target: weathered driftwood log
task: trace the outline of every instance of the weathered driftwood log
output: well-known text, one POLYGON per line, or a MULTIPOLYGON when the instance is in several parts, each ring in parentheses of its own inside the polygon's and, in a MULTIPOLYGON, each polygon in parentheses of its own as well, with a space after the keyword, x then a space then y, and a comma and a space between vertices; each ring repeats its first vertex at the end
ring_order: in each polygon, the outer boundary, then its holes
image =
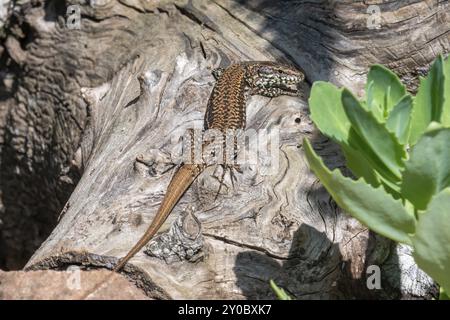
MULTIPOLYGON (((378 7, 370 7, 362 1, 152 1, 97 1, 95 6, 79 5, 75 1, 23 4, 19 18, 13 18, 4 46, 8 61, 8 72, 16 75, 7 91, 11 98, 1 102, 2 140, 0 214, 7 223, 2 230, 3 239, 20 239, 18 231, 45 230, 56 224, 56 215, 64 204, 57 226, 28 262, 28 269, 63 269, 72 264, 86 268, 111 267, 138 240, 153 218, 174 170, 172 157, 179 133, 202 121, 206 103, 214 82, 211 72, 213 68, 244 60, 273 60, 294 62, 305 71, 309 82, 320 79, 347 86, 360 94, 369 64, 382 63, 394 69, 413 91, 417 84, 414 79, 425 70, 437 53, 449 51, 450 20, 448 2, 371 2, 378 7), (71 29, 66 18, 66 5, 78 5, 82 14, 80 29, 71 29), (78 179, 78 171, 81 177, 65 205, 67 194, 78 179), (26 222, 24 229, 13 228, 26 222)), ((315 177, 309 171, 303 156, 301 142, 304 136, 313 139, 315 147, 331 167, 341 167, 343 163, 338 148, 317 133, 309 119, 306 99, 287 97, 273 98, 253 97, 248 105, 247 129, 274 129, 280 131, 279 167, 273 175, 263 175, 254 167, 244 167, 233 190, 229 179, 216 201, 219 171, 212 167, 200 176, 176 207, 159 236, 124 269, 124 273, 150 296, 165 298, 273 298, 268 282, 272 278, 296 298, 407 297, 430 297, 436 291, 429 279, 415 267, 405 247, 396 248, 392 243, 375 235, 339 210, 315 177), (366 270, 369 265, 381 266, 382 290, 369 290, 366 285, 366 270)), ((39 236, 30 236, 28 243, 39 240, 39 236)))

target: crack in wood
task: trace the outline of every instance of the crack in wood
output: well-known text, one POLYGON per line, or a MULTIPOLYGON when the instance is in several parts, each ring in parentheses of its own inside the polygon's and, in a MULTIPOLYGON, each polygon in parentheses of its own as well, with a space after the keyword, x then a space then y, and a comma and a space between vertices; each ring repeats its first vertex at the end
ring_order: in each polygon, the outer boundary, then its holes
POLYGON ((228 244, 242 248, 249 249, 260 252, 269 257, 274 258, 280 260, 286 261, 299 258, 294 256, 286 257, 274 254, 270 252, 266 249, 253 245, 242 243, 239 242, 231 239, 229 239, 223 236, 219 236, 211 233, 203 232, 203 236, 212 238, 228 244))

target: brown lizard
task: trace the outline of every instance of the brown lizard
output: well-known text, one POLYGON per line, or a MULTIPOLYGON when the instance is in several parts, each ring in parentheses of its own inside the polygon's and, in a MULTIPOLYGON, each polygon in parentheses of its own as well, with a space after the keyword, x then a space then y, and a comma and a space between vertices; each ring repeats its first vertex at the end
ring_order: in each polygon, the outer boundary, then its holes
MULTIPOLYGON (((213 73, 217 80, 209 99, 204 120, 204 130, 215 129, 223 132, 230 129, 244 129, 246 122, 246 103, 249 95, 260 95, 270 97, 284 95, 299 96, 298 84, 304 80, 304 74, 293 67, 272 62, 264 62, 250 61, 233 64, 225 69, 216 69, 213 73)), ((153 221, 145 233, 124 258, 121 259, 113 271, 118 271, 153 238, 179 200, 196 178, 205 168, 207 164, 201 163, 199 164, 182 164, 173 177, 167 189, 166 194, 153 221)))

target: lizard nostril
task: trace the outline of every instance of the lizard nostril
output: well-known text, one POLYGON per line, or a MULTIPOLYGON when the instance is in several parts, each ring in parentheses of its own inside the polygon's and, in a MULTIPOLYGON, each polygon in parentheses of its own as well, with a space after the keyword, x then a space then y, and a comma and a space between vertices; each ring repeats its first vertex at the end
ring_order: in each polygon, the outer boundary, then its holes
POLYGON ((294 122, 298 124, 301 123, 301 118, 297 117, 297 119, 296 117, 294 121, 296 121, 294 122))

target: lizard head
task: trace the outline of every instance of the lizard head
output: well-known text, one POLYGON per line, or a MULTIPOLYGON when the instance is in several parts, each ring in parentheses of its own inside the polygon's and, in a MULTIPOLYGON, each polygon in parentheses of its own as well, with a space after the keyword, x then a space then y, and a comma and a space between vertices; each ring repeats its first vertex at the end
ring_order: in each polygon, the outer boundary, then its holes
POLYGON ((290 94, 297 95, 299 90, 298 85, 306 78, 302 72, 291 66, 270 62, 256 62, 250 64, 247 66, 248 82, 251 87, 262 91, 276 88, 278 92, 284 92, 281 94, 290 94))

